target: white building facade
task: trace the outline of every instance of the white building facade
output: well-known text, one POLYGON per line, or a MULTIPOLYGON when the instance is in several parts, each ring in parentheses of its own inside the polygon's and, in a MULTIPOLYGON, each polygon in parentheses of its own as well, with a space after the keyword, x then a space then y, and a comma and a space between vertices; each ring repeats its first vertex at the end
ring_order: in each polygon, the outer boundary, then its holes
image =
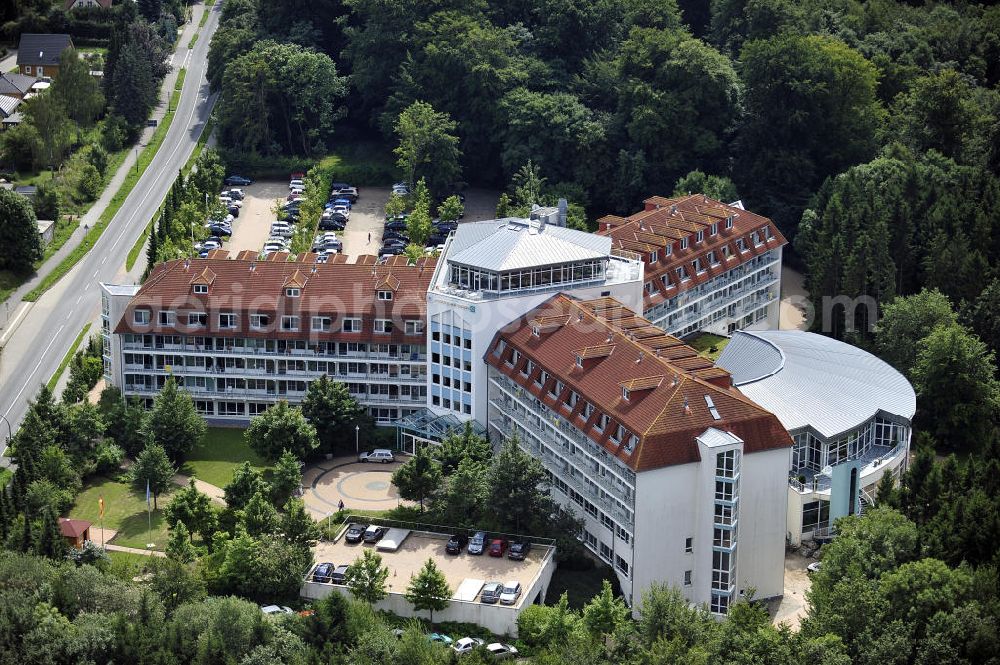
POLYGON ((749 398, 775 414, 794 438, 787 483, 787 541, 794 545, 815 537, 828 537, 833 520, 846 514, 856 514, 875 503, 876 486, 886 473, 897 479, 906 468, 910 447, 911 423, 917 403, 912 386, 898 371, 866 351, 828 337, 800 331, 745 331, 736 333, 719 358, 717 364, 732 373, 734 385, 749 398))
POLYGON ((728 387, 728 374, 609 298, 580 302, 559 294, 497 333, 488 355, 488 430, 494 440, 516 435, 522 447, 542 462, 549 474, 553 499, 584 521, 583 544, 615 570, 627 598, 635 605, 652 583, 676 585, 689 600, 722 615, 741 592, 752 590, 759 599, 783 594, 783 562, 787 477, 791 440, 776 418, 728 387))

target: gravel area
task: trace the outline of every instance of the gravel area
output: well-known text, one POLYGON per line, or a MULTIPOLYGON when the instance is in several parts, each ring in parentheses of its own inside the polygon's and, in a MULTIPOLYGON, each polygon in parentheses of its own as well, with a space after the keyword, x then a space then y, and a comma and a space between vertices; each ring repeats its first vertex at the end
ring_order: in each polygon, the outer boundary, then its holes
POLYGON ((811 587, 811 580, 806 570, 806 566, 816 560, 800 555, 796 550, 786 553, 784 565, 784 594, 777 606, 769 608, 773 616, 773 623, 777 625, 783 623, 787 625, 794 631, 799 631, 801 620, 808 614, 808 604, 806 598, 806 594, 811 587))
POLYGON ((351 263, 355 262, 358 255, 377 255, 380 248, 385 219, 384 210, 391 188, 387 187, 365 187, 359 189, 359 200, 352 206, 351 215, 341 236, 344 244, 343 252, 351 263))

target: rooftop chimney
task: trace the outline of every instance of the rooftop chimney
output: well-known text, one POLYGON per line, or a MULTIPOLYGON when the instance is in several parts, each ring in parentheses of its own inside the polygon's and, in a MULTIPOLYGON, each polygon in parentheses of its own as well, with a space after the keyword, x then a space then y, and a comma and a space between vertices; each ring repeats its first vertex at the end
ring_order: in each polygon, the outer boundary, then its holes
POLYGON ((558 226, 563 227, 567 227, 568 205, 566 198, 560 198, 557 203, 558 215, 558 226))

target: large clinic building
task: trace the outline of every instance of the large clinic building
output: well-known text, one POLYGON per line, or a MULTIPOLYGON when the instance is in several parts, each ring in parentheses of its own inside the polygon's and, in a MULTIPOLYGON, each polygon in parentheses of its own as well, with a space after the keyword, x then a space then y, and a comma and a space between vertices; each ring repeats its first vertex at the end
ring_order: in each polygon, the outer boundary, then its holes
MULTIPOLYGON (((837 370, 825 363, 824 337, 802 337, 804 350, 794 352, 765 328, 776 327, 782 238, 771 222, 742 208, 699 196, 647 199, 644 210, 627 218, 605 217, 596 234, 566 228, 563 208, 536 208, 529 217, 463 223, 447 240, 440 256, 408 265, 405 257, 342 257, 321 265, 311 256, 212 253, 209 258, 177 260, 157 265, 142 287, 102 284, 105 375, 125 396, 150 402, 170 375, 192 394, 199 411, 214 422, 244 423, 279 400, 301 401, 310 381, 324 374, 343 382, 380 425, 397 425, 402 450, 433 443, 468 420, 496 441, 511 434, 548 469, 554 498, 585 521, 585 546, 614 568, 630 601, 655 581, 677 585, 689 600, 723 615, 739 593, 753 587, 760 598, 782 594, 784 544, 810 532, 813 505, 828 494, 832 514, 839 514, 838 471, 824 488, 825 467, 841 458, 839 439, 847 437, 847 456, 863 460, 906 438, 912 411, 894 402, 842 429, 813 418, 807 424, 791 417, 779 382, 793 379, 800 390, 824 395, 831 412, 850 411, 852 404, 834 401, 821 374, 837 370), (697 329, 736 335, 718 366, 700 356, 678 338, 697 329), (791 486, 788 473, 806 475, 801 491, 791 486), (815 389, 804 379, 812 367, 815 389)), ((862 468, 859 487, 868 491, 873 476, 862 468)), ((901 386, 874 381, 869 394, 901 386)), ((859 376, 874 366, 858 361, 859 376)))

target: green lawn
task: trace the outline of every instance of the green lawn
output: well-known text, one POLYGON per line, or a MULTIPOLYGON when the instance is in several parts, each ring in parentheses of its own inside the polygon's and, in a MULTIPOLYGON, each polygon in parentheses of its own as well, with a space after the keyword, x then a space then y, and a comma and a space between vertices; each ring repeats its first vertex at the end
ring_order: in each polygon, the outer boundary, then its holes
POLYGON ((168 528, 161 511, 169 501, 175 488, 159 496, 157 501, 159 510, 151 511, 151 531, 147 525, 147 512, 144 492, 136 492, 128 485, 100 476, 93 476, 87 480, 78 496, 69 516, 73 518, 88 520, 95 526, 100 526, 98 499, 103 496, 105 506, 104 527, 118 531, 113 544, 144 549, 149 542, 155 543, 155 549, 162 550, 166 547, 168 536, 168 528))
POLYGON ((193 476, 203 481, 221 488, 229 483, 236 467, 247 461, 254 467, 264 472, 269 468, 268 463, 247 446, 243 438, 244 429, 210 427, 201 443, 192 451, 181 470, 184 474, 193 476))
POLYGON ((111 562, 109 573, 114 576, 125 581, 131 581, 145 572, 145 568, 151 558, 150 556, 128 552, 108 551, 111 562))
POLYGON ((695 349, 701 355, 711 360, 715 361, 729 342, 730 338, 708 333, 701 333, 684 340, 689 345, 695 349))

